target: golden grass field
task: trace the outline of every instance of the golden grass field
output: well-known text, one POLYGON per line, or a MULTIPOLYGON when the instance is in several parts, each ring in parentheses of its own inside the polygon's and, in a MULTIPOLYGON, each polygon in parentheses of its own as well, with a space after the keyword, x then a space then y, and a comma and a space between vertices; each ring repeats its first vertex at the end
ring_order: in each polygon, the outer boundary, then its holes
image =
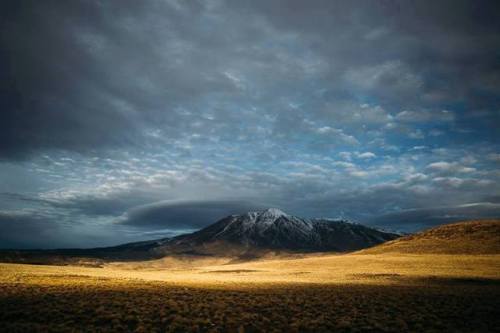
MULTIPOLYGON (((180 257, 141 262, 106 263, 103 267, 55 266, 12 264, 0 264, 0 332, 36 332, 40 331, 81 332, 97 331, 106 332, 340 332, 414 331, 492 332, 500 330, 500 254, 482 250, 477 254, 456 253, 456 242, 446 241, 452 236, 437 236, 434 232, 405 238, 395 242, 400 245, 387 244, 391 250, 371 249, 349 254, 313 254, 291 257, 274 256, 244 263, 232 263, 232 258, 202 258, 180 257), (416 251, 418 242, 425 242, 424 251, 416 251), (451 251, 443 251, 443 243, 450 247, 451 251), (429 251, 431 234, 434 240, 429 251)), ((464 242, 478 232, 462 231, 464 242)), ((500 236, 490 229, 490 239, 500 236)), ((468 227, 483 229, 471 223, 468 227)))

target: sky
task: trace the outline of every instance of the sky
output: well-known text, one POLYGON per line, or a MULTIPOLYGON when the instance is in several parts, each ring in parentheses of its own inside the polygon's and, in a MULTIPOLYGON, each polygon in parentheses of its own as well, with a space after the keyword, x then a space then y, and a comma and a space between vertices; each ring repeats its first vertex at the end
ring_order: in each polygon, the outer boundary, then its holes
POLYGON ((275 206, 296 216, 341 218, 381 228, 410 232, 462 219, 500 217, 500 7, 497 1, 302 1, 288 0, 218 1, 151 0, 147 1, 49 1, 4 1, 0 6, 0 248, 50 248, 103 246, 170 236, 199 229, 227 215, 275 206))

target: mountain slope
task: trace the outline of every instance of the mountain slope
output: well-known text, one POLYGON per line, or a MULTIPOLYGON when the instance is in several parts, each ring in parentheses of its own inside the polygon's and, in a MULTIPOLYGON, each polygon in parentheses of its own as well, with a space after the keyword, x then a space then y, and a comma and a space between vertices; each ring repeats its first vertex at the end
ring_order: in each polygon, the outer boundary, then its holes
POLYGON ((500 254, 500 220, 481 220, 477 221, 469 221, 456 223, 435 227, 416 234, 403 237, 360 252, 360 253, 373 254, 395 252, 400 253, 433 254, 500 254))
POLYGON ((263 256, 271 251, 286 252, 308 252, 331 251, 342 252, 358 250, 380 244, 399 237, 399 235, 381 231, 358 224, 351 223, 344 221, 324 219, 305 219, 289 215, 277 209, 271 208, 263 211, 251 212, 240 215, 231 215, 205 228, 190 234, 186 234, 175 237, 127 244, 111 247, 88 249, 34 250, 0 251, 0 261, 9 262, 54 263, 62 264, 67 263, 94 264, 102 260, 110 261, 117 260, 144 260, 164 257, 171 255, 206 256, 220 256, 247 259, 263 256))
POLYGON ((263 211, 249 212, 245 214, 229 216, 220 220, 214 224, 194 233, 175 237, 153 251, 166 254, 174 252, 179 253, 216 254, 234 251, 242 253, 248 250, 259 250, 266 249, 292 251, 341 251, 351 251, 369 247, 397 238, 399 235, 380 231, 357 224, 342 221, 323 219, 305 219, 289 215, 277 209, 272 208, 263 211))

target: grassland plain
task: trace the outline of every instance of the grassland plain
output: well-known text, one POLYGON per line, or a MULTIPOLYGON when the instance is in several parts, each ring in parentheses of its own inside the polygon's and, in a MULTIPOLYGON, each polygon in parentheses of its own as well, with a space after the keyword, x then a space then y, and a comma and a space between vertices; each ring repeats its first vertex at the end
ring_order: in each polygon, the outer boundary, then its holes
POLYGON ((319 257, 298 259, 266 260, 243 264, 206 266, 195 268, 180 268, 167 273, 164 269, 136 269, 130 262, 127 267, 112 265, 100 268, 6 264, 0 264, 0 332, 259 332, 383 332, 421 331, 490 332, 497 331, 500 326, 500 303, 499 256, 406 256, 346 255, 340 256, 326 255, 319 257))
POLYGON ((0 264, 0 331, 5 332, 333 332, 500 332, 500 255, 496 249, 500 235, 498 222, 483 225, 475 223, 443 227, 386 244, 381 247, 349 254, 314 254, 282 257, 274 255, 250 262, 234 262, 234 258, 180 257, 147 261, 106 263, 99 267, 0 264), (471 249, 478 240, 482 242, 471 255, 471 249))
POLYGON ((160 282, 90 277, 78 275, 19 275, 15 274, 1 280, 2 294, 0 300, 0 330, 7 332, 61 331, 142 332, 250 332, 263 331, 267 332, 374 331, 400 332, 405 331, 494 331, 499 328, 498 285, 477 281, 456 281, 438 280, 431 282, 417 281, 407 284, 306 284, 262 284, 258 286, 232 284, 196 287, 192 285, 182 286, 160 282))

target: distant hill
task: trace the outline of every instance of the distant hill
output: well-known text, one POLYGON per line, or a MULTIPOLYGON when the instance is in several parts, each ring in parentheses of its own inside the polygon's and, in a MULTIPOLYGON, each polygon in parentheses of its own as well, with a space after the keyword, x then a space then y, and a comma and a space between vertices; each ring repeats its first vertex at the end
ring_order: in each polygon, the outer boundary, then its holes
POLYGON ((361 253, 372 254, 394 252, 402 253, 429 254, 500 254, 500 220, 486 220, 468 221, 444 225, 429 229, 422 232, 400 238, 360 252, 361 253))
POLYGON ((28 251, 6 251, 0 252, 0 260, 11 262, 27 262, 48 263, 46 262, 92 264, 99 260, 142 260, 165 257, 169 255, 222 256, 236 257, 242 259, 248 259, 261 256, 271 250, 281 252, 323 252, 327 251, 344 252, 358 250, 377 245, 399 237, 399 234, 390 233, 367 227, 362 225, 341 220, 321 219, 307 219, 289 215, 278 209, 271 208, 266 210, 228 216, 209 226, 193 233, 181 235, 176 237, 121 245, 107 248, 28 251))

